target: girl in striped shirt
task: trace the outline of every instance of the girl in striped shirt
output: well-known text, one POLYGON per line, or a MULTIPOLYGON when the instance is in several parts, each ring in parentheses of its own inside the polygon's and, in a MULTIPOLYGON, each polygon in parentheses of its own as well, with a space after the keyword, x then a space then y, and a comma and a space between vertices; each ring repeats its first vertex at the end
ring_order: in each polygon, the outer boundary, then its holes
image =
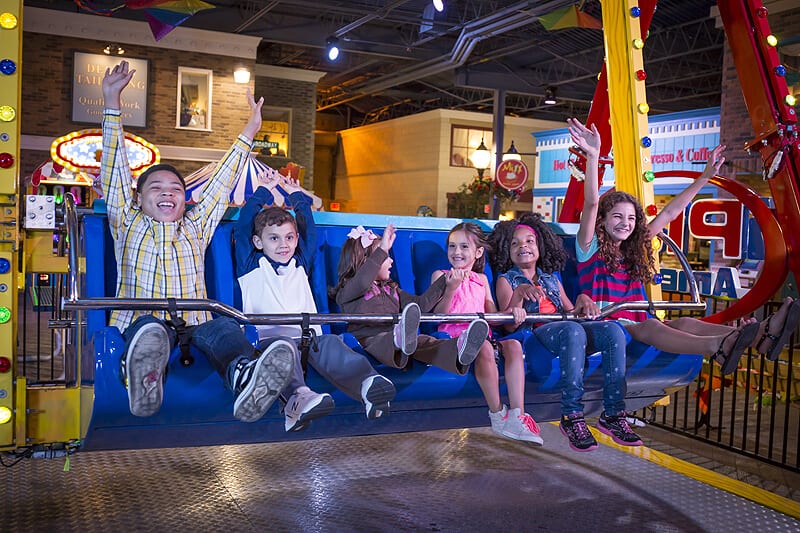
MULTIPOLYGON (((573 141, 585 152, 587 158, 583 209, 576 241, 579 278, 582 290, 601 306, 620 301, 646 300, 644 284, 650 282, 656 272, 651 240, 679 214, 700 190, 719 170, 725 159, 722 155, 725 145, 714 148, 702 175, 664 207, 657 217, 648 223, 640 204, 634 197, 624 192, 614 191, 599 197, 598 162, 601 139, 594 125, 589 129, 576 119, 568 119, 569 129, 573 141)), ((643 312, 621 312, 608 317, 622 321, 633 338, 667 352, 680 353, 699 353, 718 363, 724 375, 734 372, 746 347, 755 348, 772 360, 776 359, 800 320, 800 302, 787 298, 777 312, 759 323, 753 318, 745 319, 739 327, 715 324, 688 317, 662 322, 643 312)))

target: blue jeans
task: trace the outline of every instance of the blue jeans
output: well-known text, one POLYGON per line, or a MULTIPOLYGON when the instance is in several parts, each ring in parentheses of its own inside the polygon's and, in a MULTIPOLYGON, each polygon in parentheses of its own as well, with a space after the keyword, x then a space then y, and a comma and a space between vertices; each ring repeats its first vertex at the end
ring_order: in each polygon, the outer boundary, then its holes
MULTIPOLYGON (((240 326, 234 319, 227 317, 219 317, 196 326, 188 326, 190 337, 190 343, 202 351, 216 371, 223 379, 226 386, 232 390, 232 386, 228 370, 236 360, 243 357, 250 361, 255 352, 253 345, 249 342, 242 331, 240 326)), ((163 321, 152 315, 143 315, 136 319, 123 333, 126 345, 126 353, 130 341, 138 330, 147 323, 157 322, 163 325, 168 331, 172 349, 178 341, 176 331, 163 321)))
POLYGON ((615 415, 625 410, 626 379, 626 336, 622 325, 612 321, 590 321, 584 322, 560 321, 545 324, 535 328, 534 333, 542 344, 559 358, 561 373, 560 383, 562 390, 561 413, 565 416, 583 412, 583 374, 585 366, 586 354, 598 351, 602 352, 602 365, 604 377, 603 396, 603 403, 606 414, 615 415))

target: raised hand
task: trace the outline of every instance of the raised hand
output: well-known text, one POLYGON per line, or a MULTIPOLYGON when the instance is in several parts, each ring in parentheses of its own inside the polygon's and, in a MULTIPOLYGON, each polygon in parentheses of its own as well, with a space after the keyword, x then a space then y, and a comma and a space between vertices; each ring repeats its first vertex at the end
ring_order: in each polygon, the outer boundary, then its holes
POLYGON ((725 161, 725 157, 721 153, 726 149, 726 145, 718 145, 712 150, 702 175, 698 179, 706 181, 718 173, 722 165, 725 161))
POLYGON ((395 228, 393 224, 389 224, 385 229, 381 239, 380 247, 388 253, 392 246, 395 240, 396 236, 395 232, 395 228))
POLYGON ((107 67, 102 83, 102 89, 104 97, 104 106, 109 109, 119 110, 121 106, 121 101, 120 96, 123 89, 128 85, 136 70, 129 70, 129 66, 127 61, 123 60, 112 69, 107 67))
POLYGON ((250 108, 250 114, 248 122, 242 131, 242 134, 252 141, 260 130, 262 123, 262 114, 261 110, 264 102, 263 96, 259 100, 255 101, 249 87, 246 92, 248 104, 250 108))
POLYGON ((569 132, 574 143, 576 144, 586 153, 587 157, 598 157, 601 145, 601 138, 596 127, 593 123, 590 129, 578 120, 574 118, 567 119, 569 132))
POLYGON ((309 196, 311 195, 301 186, 298 181, 288 177, 283 177, 280 182, 281 187, 286 191, 287 195, 290 195, 295 192, 301 192, 309 196))

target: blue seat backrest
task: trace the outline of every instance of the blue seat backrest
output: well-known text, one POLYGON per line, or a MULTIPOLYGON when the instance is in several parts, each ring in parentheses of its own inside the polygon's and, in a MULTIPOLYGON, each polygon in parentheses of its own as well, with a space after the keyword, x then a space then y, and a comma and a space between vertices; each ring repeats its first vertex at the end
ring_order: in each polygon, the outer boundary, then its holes
POLYGON ((577 263, 575 247, 575 235, 562 235, 562 239, 567 255, 567 260, 564 268, 561 273, 561 279, 566 293, 573 303, 580 292, 579 278, 577 272, 577 263))

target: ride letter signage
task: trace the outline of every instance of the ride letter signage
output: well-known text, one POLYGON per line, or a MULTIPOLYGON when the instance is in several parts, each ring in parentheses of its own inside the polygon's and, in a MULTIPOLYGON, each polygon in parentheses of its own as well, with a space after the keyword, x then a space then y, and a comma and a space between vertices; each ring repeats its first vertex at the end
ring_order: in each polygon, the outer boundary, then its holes
MULTIPOLYGON (((102 91, 102 82, 106 69, 115 67, 123 59, 118 56, 75 52, 73 66, 72 121, 87 123, 102 123, 104 103, 102 91)), ((125 58, 131 69, 136 71, 131 81, 121 94, 121 118, 124 126, 147 127, 148 60, 142 59, 125 58)))
POLYGON ((506 189, 511 191, 521 189, 528 179, 528 168, 524 162, 517 160, 508 160, 502 162, 497 168, 495 176, 499 185, 506 189))

